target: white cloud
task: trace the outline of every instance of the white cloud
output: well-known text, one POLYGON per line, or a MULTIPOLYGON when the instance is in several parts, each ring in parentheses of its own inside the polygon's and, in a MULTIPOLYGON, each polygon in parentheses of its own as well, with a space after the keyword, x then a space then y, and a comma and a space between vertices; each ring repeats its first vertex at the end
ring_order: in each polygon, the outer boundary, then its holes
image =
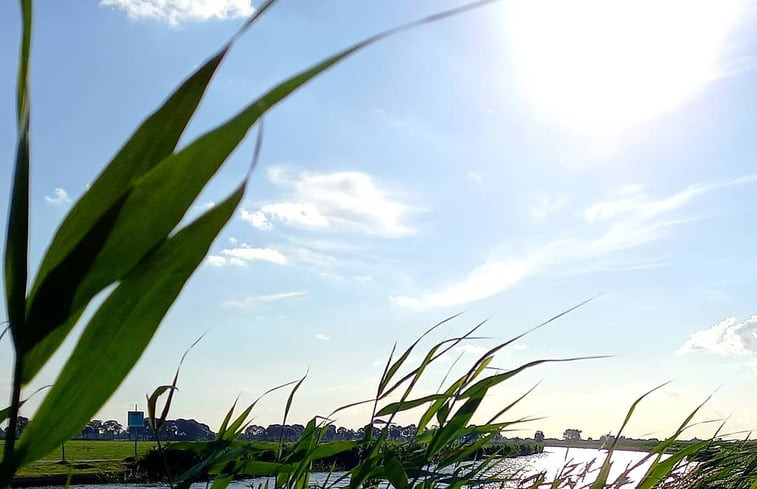
POLYGON ((692 219, 673 215, 700 194, 757 181, 757 175, 751 175, 726 182, 694 186, 660 199, 649 198, 640 187, 629 187, 616 194, 616 198, 602 201, 590 206, 582 215, 589 227, 583 226, 580 235, 555 239, 542 245, 525 247, 521 252, 502 254, 495 251, 488 260, 476 268, 460 281, 444 286, 440 290, 416 297, 401 295, 390 297, 391 302, 396 305, 418 309, 455 306, 486 298, 501 292, 528 277, 539 273, 552 272, 562 267, 573 267, 573 273, 598 270, 587 266, 597 263, 598 258, 610 258, 617 253, 639 247, 664 238, 671 227, 692 219))
POLYGON ((224 20, 250 16, 253 12, 251 0, 101 0, 99 5, 112 7, 124 11, 131 19, 150 19, 162 21, 174 26, 186 21, 206 21, 212 19, 219 19, 224 20))
POLYGON ((420 299, 406 296, 397 296, 390 298, 391 302, 397 305, 420 309, 456 306, 485 298, 495 294, 518 282, 527 276, 531 271, 531 265, 527 262, 490 260, 472 271, 463 281, 449 286, 437 292, 420 299))
POLYGON ((225 266, 230 266, 245 267, 254 262, 262 261, 282 265, 290 264, 288 260, 279 250, 272 248, 260 248, 252 247, 245 243, 243 243, 237 247, 223 249, 220 255, 210 255, 206 260, 208 264, 218 267, 225 266))
POLYGON ((196 207, 199 209, 204 210, 208 210, 213 208, 216 204, 214 201, 210 200, 204 202, 197 205, 196 207))
POLYGON ((304 296, 306 292, 300 291, 291 292, 263 295, 252 295, 240 300, 231 300, 224 302, 224 306, 233 308, 246 309, 252 309, 263 305, 282 300, 295 298, 304 296))
POLYGON ((757 315, 753 315, 748 319, 740 323, 736 317, 730 317, 709 328, 693 333, 685 344, 678 350, 679 354, 695 351, 705 351, 724 356, 750 356, 757 361, 757 315))
POLYGON ((55 188, 52 196, 45 196, 44 198, 46 203, 54 205, 59 206, 71 203, 71 199, 66 191, 62 188, 55 188))
POLYGON ((217 267, 228 266, 247 267, 256 262, 267 262, 282 265, 292 265, 297 264, 309 266, 319 271, 325 277, 342 279, 345 277, 333 271, 337 266, 337 261, 333 256, 312 250, 304 246, 278 245, 263 247, 253 247, 246 243, 239 243, 235 238, 231 238, 233 247, 223 249, 218 253, 207 258, 207 263, 217 267))
POLYGON ((265 261, 277 264, 284 265, 288 263, 287 258, 278 250, 271 248, 255 248, 243 243, 240 247, 222 250, 222 254, 228 258, 236 258, 245 262, 265 261))
POLYGON ((528 210, 528 215, 534 219, 541 219, 561 209, 565 204, 565 199, 563 195, 547 196, 546 195, 538 198, 538 199, 528 210))
POLYGON ((239 244, 238 243, 238 239, 237 238, 232 236, 228 238, 230 244, 235 245, 239 244))
POLYGON ((264 230, 271 229, 272 225, 263 212, 257 211, 252 212, 242 208, 240 217, 243 221, 247 222, 254 227, 258 229, 264 230))
POLYGON ((208 264, 212 266, 219 267, 223 266, 227 264, 226 258, 222 256, 214 255, 209 255, 206 260, 208 264))
POLYGON ((477 183, 478 183, 482 182, 483 178, 481 174, 472 170, 467 172, 467 177, 471 180, 477 183))
POLYGON ((282 202, 273 204, 264 205, 259 212, 264 215, 268 215, 277 220, 287 225, 311 228, 320 227, 329 227, 329 219, 320 214, 314 203, 306 203, 282 202))
POLYGON ((272 167, 268 173, 268 178, 274 184, 288 191, 285 200, 264 205, 256 212, 244 211, 242 219, 255 225, 254 221, 270 225, 271 221, 295 228, 349 231, 375 236, 393 238, 412 235, 415 231, 408 221, 410 215, 418 210, 398 200, 388 191, 375 182, 371 175, 354 171, 318 174, 306 173, 290 176, 282 167, 272 167))
POLYGON ((315 335, 316 339, 323 341, 327 341, 331 339, 331 337, 326 335, 322 333, 318 333, 315 335))

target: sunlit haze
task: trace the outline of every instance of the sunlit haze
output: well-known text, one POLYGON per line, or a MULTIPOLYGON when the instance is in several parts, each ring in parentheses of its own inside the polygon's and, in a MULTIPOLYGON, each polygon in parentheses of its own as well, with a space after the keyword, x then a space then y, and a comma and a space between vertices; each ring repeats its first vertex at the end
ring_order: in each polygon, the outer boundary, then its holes
POLYGON ((583 0, 567 2, 556 0, 515 1, 505 23, 516 64, 514 74, 535 107, 548 117, 579 131, 610 132, 626 129, 663 114, 686 101, 706 84, 734 69, 726 41, 744 14, 745 5, 737 0, 718 1, 621 1, 583 0))

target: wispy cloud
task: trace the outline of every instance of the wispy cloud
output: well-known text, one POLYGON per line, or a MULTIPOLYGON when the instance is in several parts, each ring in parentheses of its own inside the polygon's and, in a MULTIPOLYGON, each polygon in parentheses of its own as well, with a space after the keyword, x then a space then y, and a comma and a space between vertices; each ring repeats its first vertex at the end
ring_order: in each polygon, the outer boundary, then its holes
POLYGON ((353 171, 315 174, 303 172, 292 176, 282 167, 272 167, 268 173, 269 181, 287 192, 283 200, 265 204, 257 210, 243 210, 241 216, 243 220, 260 229, 270 229, 273 223, 295 228, 345 231, 389 238, 395 238, 413 234, 415 230, 409 221, 411 215, 420 210, 401 201, 391 192, 376 182, 373 177, 365 173, 353 171))
POLYGON ((326 341, 332 340, 331 339, 331 337, 325 334, 321 333, 317 333, 315 336, 317 340, 326 341))
POLYGON ((252 247, 243 242, 242 244, 234 248, 227 248, 222 250, 220 255, 211 255, 206 259, 207 263, 213 266, 230 266, 245 267, 254 262, 262 261, 282 265, 286 265, 290 262, 279 250, 267 247, 263 248, 252 247))
POLYGON ((757 361, 757 315, 753 315, 749 319, 740 322, 736 317, 730 317, 709 328, 698 331, 692 334, 687 342, 678 350, 679 354, 698 351, 704 351, 723 356, 747 356, 757 361))
POLYGON ((240 217, 243 221, 247 222, 254 227, 258 229, 264 230, 271 229, 272 225, 263 212, 257 211, 252 212, 245 209, 241 209, 240 217))
POLYGON ((483 179, 483 176, 479 173, 471 170, 467 172, 467 177, 474 182, 479 183, 481 183, 483 179))
POLYGON ((52 205, 61 206, 71 203, 71 199, 66 191, 62 188, 55 188, 52 195, 44 196, 45 202, 52 205))
POLYGON ((241 300, 231 300, 224 302, 224 306, 232 308, 245 309, 251 309, 259 307, 259 306, 287 299, 291 299, 305 296, 307 294, 303 291, 296 291, 292 292, 288 292, 275 294, 261 295, 254 295, 248 296, 241 300))
POLYGON ((396 305, 419 309, 455 306, 486 298, 503 291, 528 277, 556 267, 574 266, 574 273, 581 273, 581 264, 596 263, 599 258, 610 258, 613 254, 642 246, 666 237, 671 227, 690 221, 691 217, 676 214, 696 197, 706 193, 757 181, 757 175, 750 175, 731 181, 692 186, 663 198, 652 198, 639 187, 630 187, 622 189, 609 199, 605 199, 590 206, 581 215, 585 224, 576 228, 582 229, 579 235, 556 238, 540 246, 531 246, 518 253, 503 254, 496 252, 485 262, 470 272, 464 279, 446 286, 437 291, 418 296, 401 295, 390 297, 391 302, 396 305))
POLYGON ((253 247, 246 243, 240 243, 234 238, 230 238, 233 247, 223 249, 218 253, 210 256, 205 260, 209 265, 219 267, 228 266, 247 267, 256 262, 266 262, 281 265, 303 265, 311 267, 323 273, 334 273, 329 271, 337 267, 337 260, 333 256, 302 246, 286 244, 273 245, 264 247, 253 247))
POLYGON ((252 0, 116 0, 101 0, 100 5, 114 8, 124 11, 131 19, 150 19, 165 22, 174 27, 186 21, 206 21, 212 19, 232 19, 249 16, 253 13, 252 0))
POLYGON ((541 195, 528 209, 528 216, 534 219, 542 219, 564 207, 566 200, 564 196, 560 195, 541 195))

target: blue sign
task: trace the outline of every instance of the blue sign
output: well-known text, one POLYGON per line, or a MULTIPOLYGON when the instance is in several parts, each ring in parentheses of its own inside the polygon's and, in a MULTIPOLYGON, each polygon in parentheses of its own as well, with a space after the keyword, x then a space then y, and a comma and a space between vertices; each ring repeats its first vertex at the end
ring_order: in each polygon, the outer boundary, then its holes
POLYGON ((128 411, 127 424, 129 428, 142 428, 144 425, 144 411, 128 411))

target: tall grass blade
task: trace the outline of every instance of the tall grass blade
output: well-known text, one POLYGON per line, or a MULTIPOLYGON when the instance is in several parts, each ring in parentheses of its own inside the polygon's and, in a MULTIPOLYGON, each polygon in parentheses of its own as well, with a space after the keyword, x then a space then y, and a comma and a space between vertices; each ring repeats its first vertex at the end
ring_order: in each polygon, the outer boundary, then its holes
MULTIPOLYGON (((282 423, 282 427, 286 426, 286 422, 289 414, 294 397, 297 391, 300 387, 306 378, 308 374, 307 372, 294 386, 287 399, 282 423)), ((283 446, 283 440, 284 430, 282 429, 280 436, 278 448, 277 453, 277 460, 280 460, 283 446)))
POLYGON ((32 0, 21 0, 22 20, 23 24, 17 84, 17 138, 16 157, 6 239, 4 270, 6 305, 10 326, 15 343, 24 326, 24 313, 28 268, 29 188, 29 130, 30 108, 29 85, 29 65, 31 42, 32 16, 32 0))
MULTIPOLYGON (((201 100, 210 81, 236 38, 252 25, 275 1, 269 0, 264 3, 222 49, 199 68, 171 94, 164 104, 142 123, 88 190, 74 206, 61 224, 42 260, 30 297, 28 315, 35 315, 35 331, 27 338, 35 354, 25 362, 22 379, 25 383, 31 380, 64 339, 76 321, 66 321, 68 315, 74 315, 98 292, 110 283, 121 278, 131 267, 125 266, 114 269, 84 291, 79 290, 79 282, 91 267, 100 250, 100 246, 90 245, 82 246, 106 214, 114 212, 137 181, 172 153, 201 100), (62 290, 71 290, 71 295, 55 296, 62 290), (80 276, 72 283, 71 274, 78 271, 80 276), (51 335, 58 328, 64 330, 51 335)), ((133 251, 125 255, 132 267, 144 255, 133 251)))
POLYGON ((600 468, 599 474, 595 482, 591 485, 591 489, 602 489, 605 485, 611 469, 613 452, 620 438, 623 431, 633 415, 634 412, 639 403, 645 398, 654 392, 669 384, 671 382, 666 382, 651 389, 638 398, 633 402, 626 415, 622 424, 608 449, 605 460, 600 468))
POLYGON ((165 314, 195 269, 201 262, 214 239, 233 214, 234 210, 243 197, 245 182, 232 195, 157 247, 137 268, 124 279, 93 316, 52 389, 23 433, 15 462, 16 466, 43 456, 77 433, 112 394, 140 357, 165 314))

